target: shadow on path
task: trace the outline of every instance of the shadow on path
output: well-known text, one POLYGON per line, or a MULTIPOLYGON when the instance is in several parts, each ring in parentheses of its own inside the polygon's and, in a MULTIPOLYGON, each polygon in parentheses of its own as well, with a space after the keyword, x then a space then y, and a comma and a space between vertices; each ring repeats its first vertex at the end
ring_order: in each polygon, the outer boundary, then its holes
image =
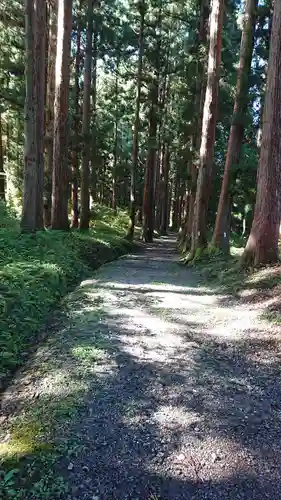
MULTIPOLYGON (((60 498, 69 500, 182 499, 281 499, 281 446, 280 437, 281 401, 280 346, 278 339, 263 334, 257 318, 250 317, 245 307, 226 308, 220 306, 221 297, 200 286, 193 272, 176 264, 175 240, 167 238, 156 242, 141 255, 127 257, 103 267, 94 278, 83 283, 75 296, 76 313, 67 326, 67 342, 61 359, 57 343, 55 360, 57 371, 64 363, 68 383, 77 378, 88 383, 83 406, 61 431, 58 439, 79 442, 79 452, 70 466, 67 453, 54 466, 56 473, 64 476, 72 492, 61 494, 60 498), (106 352, 106 356, 92 361, 84 374, 75 353, 89 353, 98 348, 106 352)), ((41 394, 41 400, 47 407, 51 400, 47 394, 41 394)), ((63 392, 58 399, 58 406, 62 404, 65 396, 63 392)))

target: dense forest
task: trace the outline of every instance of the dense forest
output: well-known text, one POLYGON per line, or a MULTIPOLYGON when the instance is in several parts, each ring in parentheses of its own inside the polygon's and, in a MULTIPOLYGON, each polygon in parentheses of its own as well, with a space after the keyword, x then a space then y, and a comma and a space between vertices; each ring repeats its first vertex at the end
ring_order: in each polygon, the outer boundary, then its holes
POLYGON ((0 195, 10 205, 22 211, 21 226, 23 232, 33 232, 47 228, 67 230, 71 227, 87 230, 95 216, 93 209, 95 203, 107 205, 115 211, 121 207, 129 211, 130 219, 127 237, 132 240, 136 224, 142 227, 143 240, 151 243, 155 233, 166 234, 168 227, 180 232, 180 245, 188 260, 198 257, 204 249, 216 249, 228 253, 232 234, 249 237, 244 254, 244 262, 258 264, 277 261, 280 211, 279 153, 280 141, 279 126, 280 46, 281 42, 280 7, 275 1, 274 12, 270 1, 244 0, 177 0, 111 0, 107 2, 92 0, 19 0, 12 2, 1 2, 0 103, 0 195))
POLYGON ((251 498, 280 500, 281 468, 280 425, 281 405, 280 348, 281 302, 280 296, 281 178, 281 0, 0 0, 0 498, 17 500, 136 499, 150 500, 251 498))

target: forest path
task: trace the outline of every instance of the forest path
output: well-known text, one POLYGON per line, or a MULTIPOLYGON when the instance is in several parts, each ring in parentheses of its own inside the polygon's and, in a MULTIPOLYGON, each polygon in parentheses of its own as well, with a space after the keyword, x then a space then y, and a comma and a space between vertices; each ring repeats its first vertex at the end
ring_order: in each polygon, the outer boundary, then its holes
MULTIPOLYGON (((26 494, 24 498, 60 498, 69 500, 182 499, 281 499, 281 396, 280 345, 275 333, 265 321, 259 319, 260 311, 256 308, 234 302, 202 284, 194 272, 177 264, 176 240, 172 237, 162 239, 147 247, 142 253, 127 256, 98 270, 93 278, 82 283, 66 302, 70 314, 63 328, 38 349, 29 367, 6 395, 5 408, 17 403, 16 415, 9 432, 7 450, 16 445, 19 433, 24 444, 30 439, 30 421, 34 420, 36 429, 41 421, 41 433, 47 433, 62 458, 51 458, 52 475, 44 461, 45 474, 50 476, 37 482, 32 493, 26 494), (64 484, 68 484, 69 492, 64 492, 64 484)), ((27 445, 26 453, 32 454, 32 447, 27 445)))

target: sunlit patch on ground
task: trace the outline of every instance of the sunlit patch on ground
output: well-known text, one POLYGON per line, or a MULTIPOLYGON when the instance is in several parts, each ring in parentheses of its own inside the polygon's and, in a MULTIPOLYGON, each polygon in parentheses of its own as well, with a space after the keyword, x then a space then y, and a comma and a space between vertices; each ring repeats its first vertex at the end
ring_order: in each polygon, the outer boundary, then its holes
POLYGON ((18 486, 25 500, 63 499, 69 500, 158 498, 162 500, 224 498, 264 499, 265 491, 271 491, 271 500, 281 498, 274 496, 280 485, 281 471, 280 455, 281 390, 278 330, 260 317, 262 309, 238 301, 209 287, 202 286, 193 271, 177 266, 173 243, 160 241, 141 255, 133 256, 103 267, 91 280, 87 280, 64 301, 66 316, 62 325, 36 352, 26 370, 18 375, 17 381, 6 394, 3 403, 4 415, 0 430, 0 459, 7 468, 20 464, 22 476, 18 486))

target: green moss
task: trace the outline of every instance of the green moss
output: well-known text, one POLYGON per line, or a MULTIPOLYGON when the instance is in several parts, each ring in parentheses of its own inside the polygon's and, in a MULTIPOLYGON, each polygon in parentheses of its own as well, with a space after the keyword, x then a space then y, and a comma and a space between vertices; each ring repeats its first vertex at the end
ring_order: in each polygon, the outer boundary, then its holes
POLYGON ((69 319, 61 331, 56 331, 36 348, 36 355, 32 361, 32 375, 37 381, 38 393, 32 394, 29 386, 13 399, 13 404, 20 403, 15 415, 0 425, 0 498, 17 499, 35 498, 41 500, 60 498, 68 488, 65 482, 54 470, 54 463, 62 457, 68 456, 81 445, 69 430, 75 416, 83 407, 85 397, 96 375, 96 367, 105 355, 109 340, 92 326, 103 317, 103 298, 92 290, 92 286, 83 285, 70 294, 65 295, 75 283, 90 274, 92 270, 126 252, 132 244, 122 238, 126 233, 128 218, 126 212, 119 212, 115 217, 110 209, 96 206, 93 215, 94 219, 88 232, 73 231, 68 233, 47 231, 38 233, 34 236, 20 233, 18 220, 0 205, 0 220, 5 221, 0 229, 0 377, 5 378, 23 363, 30 346, 35 345, 38 332, 49 313, 64 295, 63 308, 69 319), (9 474, 16 467, 20 471, 9 480, 9 474))
POLYGON ((42 433, 43 429, 38 422, 32 420, 28 422, 23 422, 19 425, 16 425, 11 428, 11 436, 6 443, 2 443, 0 446, 0 460, 14 459, 16 463, 22 456, 38 454, 43 451, 47 452, 52 450, 52 444, 44 441, 40 442, 40 434, 42 433))
MULTIPOLYGON (((256 290, 257 293, 263 290, 271 290, 280 285, 281 281, 280 274, 280 270, 278 266, 268 266, 260 269, 248 268, 243 267, 240 257, 243 249, 238 246, 238 241, 236 238, 234 246, 231 246, 230 255, 226 255, 216 249, 209 246, 205 253, 202 251, 200 259, 193 263, 206 283, 220 293, 227 293, 239 297, 244 290, 256 290)), ((274 315, 270 312, 267 316, 267 319, 272 319, 274 315)), ((243 239, 239 242, 243 245, 243 239)))
MULTIPOLYGON (((101 363, 107 363, 109 340, 107 336, 95 328, 83 328, 80 323, 81 312, 95 324, 102 311, 97 307, 94 299, 91 304, 84 304, 85 287, 81 286, 65 299, 64 307, 72 304, 74 294, 80 308, 70 319, 64 326, 62 330, 58 330, 41 345, 32 361, 32 377, 36 378, 38 393, 29 393, 33 386, 29 386, 20 393, 20 404, 15 415, 4 422, 0 429, 0 469, 5 475, 15 466, 21 471, 13 480, 13 488, 18 494, 11 498, 35 498, 39 500, 60 498, 68 486, 55 469, 55 465, 61 458, 70 457, 78 453, 81 448, 80 437, 72 432, 73 419, 83 410, 85 399, 89 391, 99 390, 98 378, 101 363), (98 381, 95 388, 94 380, 98 381)), ((16 394, 12 402, 16 404, 18 395, 16 394)))
POLYGON ((81 361, 85 361, 90 364, 100 358, 102 354, 102 350, 100 350, 94 346, 77 346, 72 349, 72 353, 77 359, 81 361))
POLYGON ((281 323, 281 312, 279 311, 267 311, 262 314, 261 318, 266 320, 273 324, 278 325, 280 325, 281 323))
POLYGON ((128 218, 126 212, 119 211, 116 216, 110 208, 95 206, 90 231, 86 232, 75 231, 71 232, 49 231, 42 231, 34 235, 20 233, 19 223, 14 214, 8 211, 2 203, 0 207, 0 361, 0 381, 5 379, 18 367, 22 364, 25 358, 25 353, 34 343, 37 334, 44 321, 57 302, 64 296, 71 286, 89 273, 91 269, 97 268, 103 263, 111 260, 126 252, 130 244, 122 238, 126 233, 128 218))

